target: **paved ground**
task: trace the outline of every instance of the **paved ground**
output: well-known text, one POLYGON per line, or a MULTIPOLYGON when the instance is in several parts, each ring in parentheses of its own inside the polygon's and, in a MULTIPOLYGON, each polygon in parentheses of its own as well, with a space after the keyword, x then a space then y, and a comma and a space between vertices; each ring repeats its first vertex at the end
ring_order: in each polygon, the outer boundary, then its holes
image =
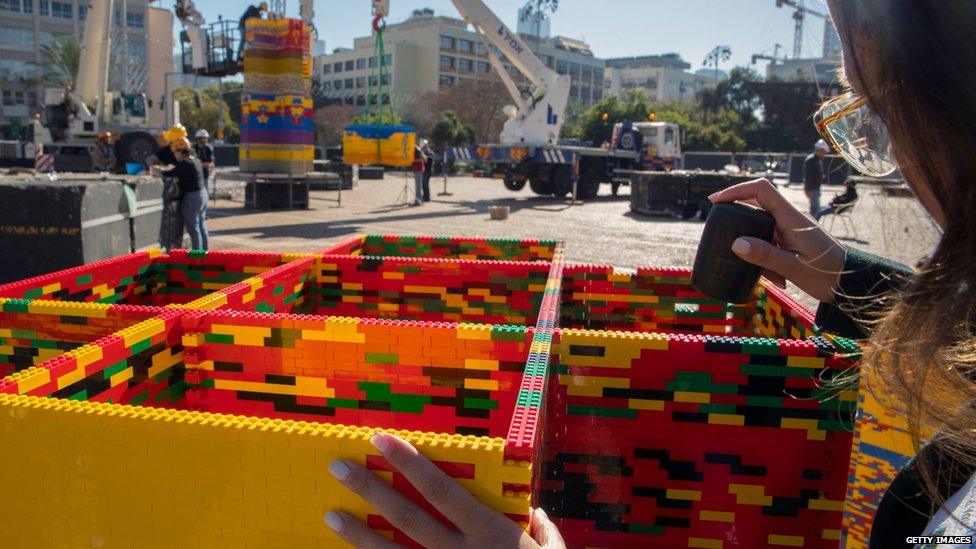
MULTIPOLYGON (((256 211, 244 209, 241 184, 230 184, 231 200, 218 200, 211 210, 208 224, 213 249, 224 249, 311 252, 359 233, 427 234, 566 240, 569 261, 608 264, 630 268, 646 265, 691 267, 703 226, 701 221, 642 216, 629 211, 629 187, 622 187, 620 197, 609 196, 609 185, 604 185, 599 198, 582 206, 568 206, 564 200, 539 197, 527 189, 514 193, 506 190, 498 180, 463 177, 450 178, 448 186, 452 196, 437 196, 443 185, 442 179, 432 180, 433 202, 417 208, 398 205, 398 196, 403 191, 404 176, 390 173, 383 181, 361 181, 356 189, 342 192, 342 206, 337 205, 337 191, 312 191, 310 210, 284 211, 256 211), (510 205, 512 215, 505 221, 490 221, 488 210, 489 205, 510 205)), ((912 198, 888 197, 877 187, 861 187, 862 197, 851 219, 833 221, 832 232, 847 244, 914 265, 932 249, 938 236, 934 226, 912 198)), ((800 188, 795 186, 783 191, 792 202, 805 208, 806 200, 800 188)), ((838 188, 825 188, 823 202, 842 191, 838 188)), ((412 194, 412 178, 407 186, 412 194)), ((829 216, 823 223, 830 228, 829 216)))

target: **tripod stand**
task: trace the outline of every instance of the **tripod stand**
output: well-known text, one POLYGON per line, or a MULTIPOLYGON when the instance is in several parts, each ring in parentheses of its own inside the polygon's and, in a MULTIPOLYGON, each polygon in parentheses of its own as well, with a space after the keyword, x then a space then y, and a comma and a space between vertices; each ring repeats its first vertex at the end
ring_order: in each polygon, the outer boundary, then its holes
POLYGON ((404 179, 403 188, 401 192, 398 196, 394 204, 396 206, 407 206, 411 205, 410 198, 409 184, 411 176, 409 173, 404 173, 404 179))

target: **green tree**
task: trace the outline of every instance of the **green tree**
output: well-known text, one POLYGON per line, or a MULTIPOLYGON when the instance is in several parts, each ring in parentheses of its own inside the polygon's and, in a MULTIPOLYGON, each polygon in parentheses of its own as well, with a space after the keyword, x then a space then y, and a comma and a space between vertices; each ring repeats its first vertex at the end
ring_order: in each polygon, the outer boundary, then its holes
MULTIPOLYGON (((207 129, 213 136, 218 126, 218 121, 222 120, 224 126, 225 140, 232 143, 239 141, 240 131, 238 123, 233 120, 230 107, 222 96, 219 88, 215 86, 199 89, 199 106, 196 93, 190 88, 177 88, 174 93, 174 99, 180 102, 180 120, 188 128, 191 137, 198 129, 207 129)), ((236 108, 240 110, 239 103, 236 108)))
POLYGON ((51 69, 49 73, 45 75, 44 79, 47 83, 59 86, 67 90, 74 90, 77 80, 79 70, 81 54, 81 44, 78 38, 71 35, 56 37, 50 44, 42 46, 41 51, 46 63, 51 69))
POLYGON ((352 123, 357 124, 380 125, 399 125, 403 122, 399 114, 392 110, 384 107, 380 108, 373 112, 364 112, 354 118, 352 123))
POLYGON ((460 145, 473 144, 475 140, 475 131, 473 127, 462 122, 454 111, 447 111, 443 112, 431 130, 430 140, 435 148, 441 149, 447 146, 455 146, 460 145))

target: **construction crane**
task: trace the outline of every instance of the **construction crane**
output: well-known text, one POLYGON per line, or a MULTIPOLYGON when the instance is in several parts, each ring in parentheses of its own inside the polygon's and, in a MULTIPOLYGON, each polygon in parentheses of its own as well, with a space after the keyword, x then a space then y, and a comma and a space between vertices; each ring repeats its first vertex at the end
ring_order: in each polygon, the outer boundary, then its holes
POLYGON ((807 15, 821 18, 826 20, 830 17, 828 15, 805 7, 804 0, 776 0, 776 6, 779 7, 787 6, 795 9, 793 16, 795 26, 794 33, 793 58, 797 59, 801 57, 802 53, 802 49, 804 22, 807 15))
POLYGON ((517 35, 512 31, 480 0, 451 0, 467 23, 471 24, 488 53, 489 60, 516 104, 506 107, 505 112, 509 118, 504 124, 500 138, 501 144, 542 145, 555 144, 558 139, 571 87, 570 75, 559 75, 540 61, 517 35), (495 51, 500 53, 525 76, 531 85, 530 89, 521 91, 495 51))

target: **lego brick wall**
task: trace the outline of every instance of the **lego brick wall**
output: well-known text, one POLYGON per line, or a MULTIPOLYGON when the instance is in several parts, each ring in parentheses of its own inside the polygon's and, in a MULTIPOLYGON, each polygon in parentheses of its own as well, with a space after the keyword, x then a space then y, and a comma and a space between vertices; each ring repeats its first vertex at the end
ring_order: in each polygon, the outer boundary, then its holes
POLYGON ((837 348, 823 338, 803 342, 724 337, 562 330, 554 347, 556 376, 548 396, 548 427, 540 499, 573 547, 594 546, 757 547, 763 546, 836 547, 840 541, 856 392, 829 389, 827 383, 852 365, 837 353, 849 351, 849 343, 837 348))
POLYGON ((455 324, 237 313, 213 313, 184 316, 183 348, 190 385, 203 389, 194 392, 189 407, 200 410, 266 417, 485 436, 506 436, 532 338, 530 331, 523 327, 455 324))
POLYGON ((551 261, 557 245, 556 241, 521 240, 426 236, 381 235, 365 235, 364 237, 332 247, 321 252, 327 254, 416 257, 447 259, 516 261, 551 261))
MULTIPOLYGON (((293 300, 294 307, 276 307, 276 311, 323 315, 432 321, 437 322, 472 322, 530 326, 536 323, 551 265, 544 263, 446 260, 419 258, 348 256, 323 256, 313 264, 306 298, 293 300)), ((286 280, 282 294, 302 293, 302 289, 295 291, 292 282, 297 283, 306 272, 303 264, 265 278, 265 284, 271 286, 278 284, 279 276, 286 280)))
POLYGON ((882 382, 868 368, 861 372, 860 390, 858 396, 857 418, 844 519, 843 547, 850 549, 865 549, 869 547, 871 525, 875 514, 885 492, 900 470, 909 462, 916 452, 904 414, 893 411, 890 397, 879 398, 878 395, 887 395, 888 391, 882 382))
POLYGON ((184 313, 174 310, 159 310, 154 318, 135 324, 49 360, 36 367, 29 368, 6 377, 0 383, 0 392, 74 400, 122 403, 136 405, 181 407, 188 386, 185 381, 179 318, 184 313))
POLYGON ((272 268, 286 263, 297 256, 275 253, 174 250, 164 255, 158 250, 150 250, 0 286, 0 297, 8 297, 65 301, 157 306, 188 303, 217 292, 272 268))
MULTIPOLYGON (((9 547, 306 547, 333 548, 341 542, 323 522, 324 513, 339 507, 402 543, 410 543, 358 497, 341 486, 328 472, 328 463, 338 458, 358 461, 387 479, 396 488, 409 494, 413 490, 403 476, 394 472, 367 441, 374 430, 367 428, 53 399, 0 394, 0 470, 17 473, 5 477, 5 490, 18 496, 0 498, 0 512, 4 526, 4 544, 9 547)), ((528 493, 517 488, 529 485, 529 464, 503 460, 503 439, 401 431, 396 433, 410 441, 482 501, 524 525, 527 520, 528 493)))
POLYGON ((651 331, 748 335, 752 332, 748 323, 749 312, 745 306, 722 303, 708 298, 691 288, 690 283, 691 271, 686 269, 643 268, 633 272, 616 271, 613 267, 593 265, 568 265, 563 272, 560 326, 564 328, 607 330, 651 331))
POLYGON ((163 312, 161 309, 136 307, 12 299, 0 298, 0 376, 6 376, 40 364, 81 346, 90 343, 163 312))

